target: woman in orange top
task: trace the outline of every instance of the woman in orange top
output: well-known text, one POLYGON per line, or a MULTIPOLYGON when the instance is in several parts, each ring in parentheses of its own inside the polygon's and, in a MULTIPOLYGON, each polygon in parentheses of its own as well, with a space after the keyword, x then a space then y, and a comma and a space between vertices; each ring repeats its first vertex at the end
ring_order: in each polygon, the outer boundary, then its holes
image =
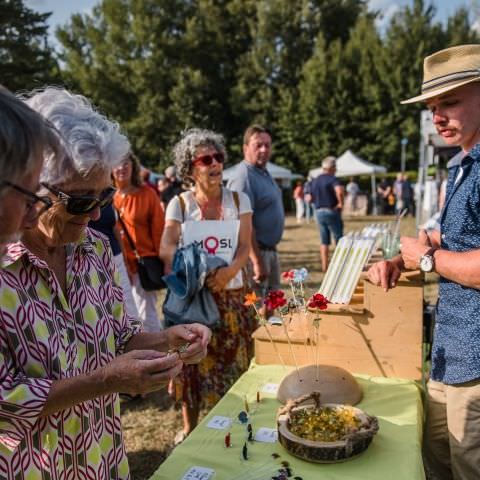
MULTIPOLYGON (((152 256, 159 255, 160 242, 164 226, 164 211, 159 199, 155 192, 141 182, 139 160, 132 152, 127 159, 119 166, 113 170, 114 183, 117 190, 114 197, 114 205, 124 224, 140 256, 152 256)), ((132 287, 132 292, 139 314, 140 319, 143 323, 144 331, 154 332, 164 328, 159 319, 156 306, 157 300, 157 291, 146 291, 142 288, 137 271, 137 262, 133 250, 120 222, 118 226, 122 232, 122 248, 126 259, 127 267, 132 287)))

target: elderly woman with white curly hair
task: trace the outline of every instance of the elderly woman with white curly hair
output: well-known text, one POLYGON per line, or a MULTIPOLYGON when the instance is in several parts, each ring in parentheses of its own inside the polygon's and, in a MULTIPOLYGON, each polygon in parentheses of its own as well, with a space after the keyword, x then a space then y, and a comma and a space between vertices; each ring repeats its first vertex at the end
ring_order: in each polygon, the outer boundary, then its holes
POLYGON ((180 372, 184 363, 196 362, 204 357, 211 332, 203 325, 180 325, 158 333, 140 333, 140 323, 124 313, 121 289, 114 279, 114 266, 107 238, 87 228, 88 221, 99 218, 101 208, 111 200, 114 191, 111 187, 111 171, 130 151, 129 142, 116 125, 94 110, 85 98, 57 88, 48 88, 28 98, 27 103, 58 129, 68 155, 46 157, 40 177, 42 188, 37 194, 49 199, 51 207, 40 215, 37 225, 25 231, 20 242, 9 244, 0 276, 0 472, 1 478, 104 479, 123 479, 130 478, 121 429, 118 392, 140 394, 159 389, 180 372))
POLYGON ((183 431, 178 432, 176 442, 181 442, 196 425, 200 408, 213 406, 248 367, 253 354, 251 335, 256 325, 252 310, 244 305, 244 296, 247 290, 242 269, 247 264, 251 243, 252 211, 248 197, 243 193, 230 191, 222 186, 223 166, 227 156, 223 136, 211 131, 200 129, 192 129, 185 132, 174 148, 175 163, 181 179, 193 188, 173 198, 167 207, 165 228, 160 249, 160 253, 168 270, 172 264, 174 253, 180 244, 187 245, 195 241, 201 242, 207 251, 223 257, 227 265, 218 269, 206 279, 219 310, 222 321, 213 328, 212 340, 208 347, 207 357, 198 364, 186 367, 176 381, 175 395, 177 400, 181 400, 184 425, 183 431))

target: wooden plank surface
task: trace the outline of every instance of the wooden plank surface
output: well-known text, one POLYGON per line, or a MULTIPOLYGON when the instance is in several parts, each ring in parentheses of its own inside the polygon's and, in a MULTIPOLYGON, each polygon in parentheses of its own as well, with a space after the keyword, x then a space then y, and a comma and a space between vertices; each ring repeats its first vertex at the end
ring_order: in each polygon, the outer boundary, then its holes
MULTIPOLYGON (((270 326, 269 330, 284 362, 289 365, 295 365, 295 359, 299 365, 312 364, 316 354, 322 363, 343 367, 353 373, 362 373, 378 376, 407 378, 417 380, 421 378, 423 321, 423 289, 422 276, 417 272, 410 272, 401 277, 397 287, 386 292, 366 281, 362 282, 364 294, 359 296, 355 295, 356 302, 349 305, 330 305, 328 310, 320 313, 320 321, 318 348, 315 344, 315 335, 312 331, 312 316, 294 315, 287 329, 291 342, 290 346, 282 326, 270 326)), ((269 339, 267 332, 263 326, 254 333, 256 362, 260 364, 281 363, 269 339)))

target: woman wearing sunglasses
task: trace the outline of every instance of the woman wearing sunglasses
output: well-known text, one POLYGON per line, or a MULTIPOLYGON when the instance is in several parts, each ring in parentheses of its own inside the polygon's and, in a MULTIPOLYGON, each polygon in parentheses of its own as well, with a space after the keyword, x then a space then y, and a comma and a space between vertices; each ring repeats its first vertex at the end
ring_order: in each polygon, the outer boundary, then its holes
POLYGON ((184 363, 199 361, 205 355, 210 333, 202 324, 182 325, 157 333, 140 332, 140 322, 124 313, 122 289, 114 279, 114 266, 107 238, 87 228, 88 222, 99 218, 101 208, 112 200, 111 171, 130 151, 129 142, 116 125, 95 111, 85 98, 52 87, 28 98, 28 104, 57 127, 68 155, 46 155, 40 175, 41 188, 37 194, 52 206, 40 214, 37 224, 24 232, 21 241, 8 245, 0 280, 0 477, 120 479, 129 479, 128 463, 122 437, 118 393, 141 394, 161 388, 180 372, 184 363), (187 343, 189 348, 183 353, 166 354, 169 349, 176 351, 187 343))
POLYGON ((114 206, 121 221, 117 224, 121 232, 123 250, 125 255, 128 272, 132 286, 132 294, 145 331, 156 332, 165 327, 161 325, 157 309, 158 292, 154 290, 146 291, 142 286, 138 273, 138 264, 134 248, 139 256, 158 256, 164 225, 164 211, 158 196, 152 188, 145 185, 141 179, 141 168, 139 159, 131 152, 126 159, 113 170, 114 183, 117 190, 114 197, 114 206))
POLYGON ((199 408, 204 407, 210 408, 220 399, 248 366, 253 353, 251 335, 255 327, 255 321, 250 309, 244 306, 245 285, 242 270, 247 262, 250 249, 252 211, 248 197, 242 193, 235 193, 222 186, 222 176, 226 153, 223 136, 208 130, 192 129, 185 132, 174 148, 175 163, 180 177, 191 189, 172 199, 167 207, 165 230, 162 238, 161 253, 167 270, 171 268, 173 257, 178 246, 200 241, 206 251, 223 258, 229 265, 215 271, 206 281, 214 297, 222 318, 220 324, 214 329, 207 356, 200 364, 185 369, 175 382, 175 395, 177 400, 181 400, 184 428, 177 434, 176 442, 181 442, 197 424, 199 408))

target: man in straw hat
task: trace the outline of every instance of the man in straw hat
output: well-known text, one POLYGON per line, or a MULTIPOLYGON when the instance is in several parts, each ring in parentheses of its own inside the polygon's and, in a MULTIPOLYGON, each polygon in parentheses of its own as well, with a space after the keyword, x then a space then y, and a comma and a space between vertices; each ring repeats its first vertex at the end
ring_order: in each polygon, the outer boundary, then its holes
POLYGON ((432 113, 435 127, 447 145, 459 145, 463 151, 450 161, 446 200, 440 219, 440 230, 428 236, 423 230, 417 238, 401 237, 401 255, 388 262, 379 262, 370 268, 369 277, 371 281, 387 290, 395 285, 403 268, 437 272, 440 276, 439 296, 432 352, 431 376, 428 385, 428 402, 424 444, 427 468, 439 479, 480 479, 480 142, 480 45, 462 45, 439 51, 424 60, 424 78, 421 94, 401 103, 425 102, 432 113))

